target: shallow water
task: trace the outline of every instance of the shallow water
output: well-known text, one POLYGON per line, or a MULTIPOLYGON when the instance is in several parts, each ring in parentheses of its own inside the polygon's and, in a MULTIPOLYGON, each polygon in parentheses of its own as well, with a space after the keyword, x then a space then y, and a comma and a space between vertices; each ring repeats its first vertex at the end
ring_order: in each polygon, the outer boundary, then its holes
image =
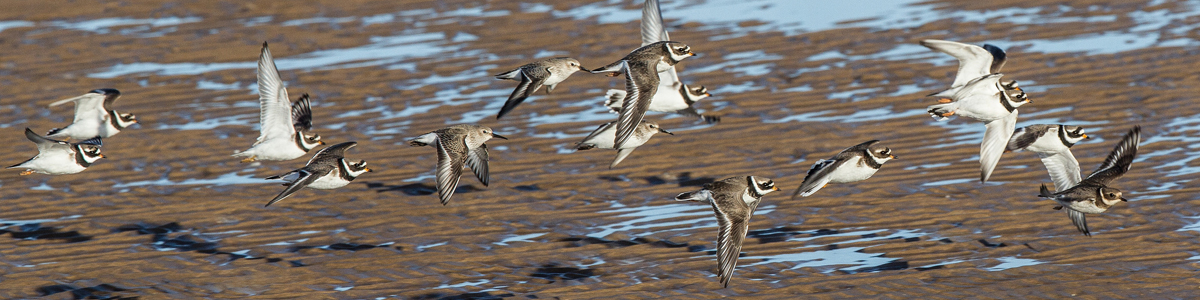
POLYGON ((550 94, 540 91, 500 121, 493 117, 517 83, 491 77, 538 58, 571 55, 590 67, 608 63, 636 46, 640 5, 622 0, 515 3, 354 1, 278 7, 263 3, 133 3, 101 10, 50 3, 39 15, 14 7, 0 24, 0 41, 11 48, 0 62, 0 80, 10 83, 0 96, 0 138, 14 146, 4 159, 15 163, 31 157, 35 148, 16 130, 28 126, 40 132, 68 121, 70 109, 45 105, 101 86, 122 89, 116 108, 137 114, 141 124, 104 141, 107 158, 76 176, 0 176, 9 208, 0 213, 0 233, 12 238, 0 247, 0 270, 7 271, 3 299, 72 296, 170 298, 318 297, 352 299, 651 298, 794 297, 861 298, 883 294, 964 298, 986 294, 1012 298, 1121 297, 1152 288, 1155 297, 1178 298, 1194 291, 1171 282, 1194 277, 1197 204, 1192 187, 1199 172, 1200 108, 1192 101, 1200 86, 1192 76, 1200 1, 1149 1, 1114 4, 1033 1, 1016 4, 934 1, 815 2, 702 0, 664 1, 662 8, 672 38, 691 44, 700 56, 682 61, 679 74, 687 84, 707 86, 714 95, 696 104, 702 112, 723 117, 715 126, 675 115, 648 113, 676 136, 658 135, 615 169, 607 169, 613 151, 573 151, 569 146, 616 115, 599 106, 607 89, 624 87, 621 79, 577 73, 550 94), (1084 126, 1092 138, 1071 148, 1085 172, 1091 172, 1128 128, 1141 124, 1145 135, 1131 172, 1114 183, 1131 201, 1088 219, 1094 237, 1083 237, 1051 203, 1035 196, 1038 184, 1050 182, 1035 154, 1007 153, 989 184, 978 184, 978 144, 985 127, 971 120, 933 121, 924 110, 935 100, 922 97, 951 83, 956 61, 916 44, 926 37, 994 44, 1010 51, 1004 78, 1018 80, 1035 101, 1022 108, 1018 126, 1061 123, 1084 126), (269 41, 291 96, 313 94, 315 131, 327 142, 358 141, 347 157, 366 160, 375 171, 336 191, 303 190, 282 203, 261 207, 284 187, 262 178, 302 167, 307 158, 243 165, 228 155, 250 147, 258 133, 255 61, 262 41, 269 41), (729 289, 717 289, 715 250, 717 223, 709 204, 675 202, 672 197, 718 179, 743 175, 770 176, 784 191, 768 195, 753 217, 738 268, 729 289), (485 188, 468 170, 449 206, 436 201, 433 147, 409 147, 404 140, 458 122, 488 125, 512 139, 489 141, 492 183, 485 188), (813 161, 870 138, 882 140, 900 156, 866 182, 830 185, 812 197, 788 199, 813 161))

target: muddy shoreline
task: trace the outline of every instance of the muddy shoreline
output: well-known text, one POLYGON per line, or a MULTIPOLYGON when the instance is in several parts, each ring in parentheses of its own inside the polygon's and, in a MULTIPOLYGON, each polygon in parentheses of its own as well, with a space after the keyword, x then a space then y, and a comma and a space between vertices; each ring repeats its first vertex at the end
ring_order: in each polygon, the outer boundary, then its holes
POLYGON ((36 149, 20 133, 25 126, 41 132, 70 122, 70 109, 45 105, 103 86, 122 90, 117 109, 137 114, 141 124, 103 142, 107 157, 79 175, 19 177, 14 169, 0 174, 0 241, 0 298, 285 299, 427 299, 796 298, 975 298, 1186 298, 1195 293, 1200 258, 1197 191, 1200 77, 1194 76, 1200 46, 1200 6, 1176 1, 1094 2, 857 2, 835 9, 762 1, 664 1, 663 12, 673 39, 687 42, 701 55, 680 65, 685 82, 706 85, 714 95, 698 107, 723 119, 714 127, 663 114, 647 115, 677 135, 658 135, 611 171, 612 150, 572 151, 571 146, 598 125, 616 117, 599 107, 604 91, 624 83, 599 75, 577 74, 549 95, 539 94, 499 121, 494 116, 516 83, 490 77, 539 57, 573 56, 592 68, 611 62, 638 44, 638 1, 557 1, 550 3, 349 0, 253 4, 221 1, 106 3, 62 1, 9 3, 0 19, 0 117, 0 142, 11 146, 0 158, 13 164, 31 157, 36 149), (953 81, 954 61, 916 44, 928 38, 997 43, 1010 51, 1004 77, 1018 80, 1035 102, 1021 108, 1020 126, 1044 123, 1081 124, 1093 138, 1072 148, 1085 173, 1095 168, 1128 127, 1143 126, 1143 142, 1132 170, 1116 183, 1131 200, 1089 220, 1094 237, 1081 236, 1053 203, 1036 198, 1038 185, 1051 181, 1034 153, 1006 153, 988 185, 978 183, 978 143, 984 127, 965 119, 936 122, 922 111, 935 100, 923 97, 953 81), (303 190, 268 208, 261 207, 282 188, 262 178, 303 166, 303 160, 248 165, 228 155, 248 147, 258 134, 254 63, 262 41, 269 41, 291 95, 312 94, 315 130, 330 142, 359 141, 347 157, 366 160, 375 171, 336 191, 303 190), (773 178, 784 192, 768 195, 753 220, 734 279, 728 289, 718 289, 715 255, 716 222, 709 207, 671 200, 710 181, 745 174, 773 178), (404 140, 453 123, 482 123, 513 139, 491 141, 491 185, 467 177, 448 206, 439 205, 433 185, 434 151, 406 145, 404 140), (861 141, 880 139, 899 156, 866 182, 829 186, 810 198, 787 200, 813 162, 861 141), (762 19, 735 19, 748 11, 762 19), (868 14, 886 8, 895 14, 868 14))

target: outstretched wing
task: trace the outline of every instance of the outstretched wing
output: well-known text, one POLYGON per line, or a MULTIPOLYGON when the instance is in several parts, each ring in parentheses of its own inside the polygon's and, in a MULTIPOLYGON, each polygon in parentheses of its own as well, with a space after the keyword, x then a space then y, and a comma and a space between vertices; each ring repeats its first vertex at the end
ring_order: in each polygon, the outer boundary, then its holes
POLYGON ((1076 185, 1082 180, 1078 163, 1068 148, 1063 151, 1050 154, 1037 153, 1047 169, 1050 176, 1055 185, 1057 192, 1064 191, 1076 185))
POLYGON ((1121 176, 1128 171, 1135 157, 1140 139, 1140 126, 1136 126, 1126 134, 1096 171, 1083 180, 1096 184, 1105 185, 1121 176))
POLYGON ((519 73, 520 75, 520 83, 507 100, 501 110, 497 115, 498 120, 524 101, 541 87, 550 74, 542 74, 546 76, 538 76, 538 74, 532 74, 529 72, 538 72, 535 70, 540 70, 549 73, 549 70, 534 68, 521 68, 519 73))
POLYGON ((618 120, 615 144, 615 148, 620 149, 633 135, 637 127, 641 122, 658 87, 658 77, 655 73, 655 65, 637 64, 631 66, 625 61, 624 65, 626 81, 626 94, 618 120), (646 82, 638 82, 634 80, 636 76, 646 82))
POLYGON ((481 144, 479 147, 468 152, 465 159, 465 164, 469 167, 484 186, 488 186, 489 182, 489 156, 486 144, 481 144))
MULTIPOLYGON (((999 84, 999 80, 1004 75, 1001 73, 996 73, 973 79, 957 90, 952 97, 955 102, 959 102, 960 107, 968 105, 975 105, 975 102, 985 103, 988 105, 995 103, 992 101, 1000 101, 1000 94, 1002 89, 997 89, 995 86, 999 84)), ((1011 136, 1012 129, 1009 133, 1011 136)))
POLYGON ((30 129, 26 127, 25 134, 26 138, 36 144, 39 153, 45 153, 55 148, 65 149, 69 149, 70 143, 63 141, 56 140, 44 137, 37 134, 30 129))
POLYGON ((1065 208, 1070 219, 1077 229, 1086 236, 1091 236, 1090 232, 1088 228, 1085 214, 1081 212, 1069 208, 1065 208))
POLYGON ((642 46, 664 41, 671 41, 663 23, 658 0, 646 0, 642 11, 641 28, 642 46))
POLYGON ((612 162, 609 167, 611 169, 615 168, 618 164, 622 161, 637 148, 625 148, 623 149, 617 149, 618 152, 617 155, 612 162))
POLYGON ((88 93, 83 95, 71 98, 60 100, 50 104, 50 108, 70 102, 75 102, 73 123, 78 123, 91 121, 94 122, 98 121, 107 122, 109 117, 104 107, 105 99, 105 95, 97 93, 88 93))
POLYGON ((1015 110, 1007 116, 987 123, 984 138, 981 144, 980 160, 981 166, 981 182, 987 182, 999 161, 1014 131, 1017 117, 1019 112, 1015 110))
POLYGON ((723 287, 727 287, 736 266, 737 260, 740 254, 743 242, 748 231, 749 210, 742 201, 710 201, 716 214, 719 226, 717 246, 718 266, 720 281, 723 287), (734 207, 740 205, 744 207, 734 207))
POLYGON ((358 144, 354 141, 348 141, 350 142, 345 142, 326 147, 317 152, 305 165, 311 165, 317 161, 333 159, 334 160, 344 157, 344 152, 358 144))
POLYGON ((598 148, 611 148, 606 146, 611 146, 608 141, 604 141, 597 138, 600 135, 605 132, 610 130, 618 121, 613 121, 601 125, 596 129, 594 130, 580 142, 576 143, 576 148, 579 149, 585 144, 590 144, 591 146, 585 149, 598 148))
POLYGON ((295 172, 300 176, 294 181, 284 190, 278 195, 266 204, 264 207, 269 206, 290 196, 290 195, 314 182, 320 176, 306 170, 301 169, 295 172))
POLYGON ((311 130, 313 126, 312 123, 312 111, 311 111, 309 94, 305 93, 298 101, 292 104, 291 110, 291 114, 293 122, 293 127, 295 131, 307 132, 311 130))
MULTIPOLYGON (((665 29, 658 0, 646 0, 642 13, 641 28, 642 46, 665 41, 670 41, 669 35, 665 29)), ((680 82, 678 74, 673 66, 669 70, 659 73, 660 81, 660 86, 671 87, 673 92, 680 82)))
POLYGON ((848 160, 846 159, 835 159, 823 160, 819 160, 811 167, 802 183, 792 195, 792 199, 795 199, 797 196, 804 197, 810 196, 826 185, 831 179, 828 175, 848 160))
POLYGON ((954 81, 951 86, 955 87, 963 85, 971 80, 991 73, 993 57, 992 53, 985 49, 979 46, 956 42, 930 39, 921 41, 920 44, 933 50, 953 56, 959 61, 959 67, 954 81))
MULTIPOLYGON (((446 205, 454 193, 459 182, 462 173, 462 169, 465 163, 463 155, 460 153, 448 151, 446 144, 451 140, 443 138, 439 140, 436 146, 438 150, 438 161, 436 173, 436 180, 439 197, 442 204, 446 205)), ((457 142, 463 143, 460 147, 466 148, 465 139, 457 142)))
POLYGON ((285 87, 280 77, 275 62, 265 41, 262 48, 258 65, 257 83, 259 88, 260 114, 260 135, 257 142, 281 137, 290 138, 295 132, 295 124, 292 118, 292 107, 285 87))

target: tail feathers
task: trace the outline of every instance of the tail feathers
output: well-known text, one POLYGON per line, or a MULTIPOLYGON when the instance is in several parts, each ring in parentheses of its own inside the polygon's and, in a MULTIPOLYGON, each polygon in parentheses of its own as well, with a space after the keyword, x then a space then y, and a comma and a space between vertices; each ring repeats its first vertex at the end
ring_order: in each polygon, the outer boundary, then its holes
POLYGON ((1049 190, 1045 184, 1041 184, 1040 191, 1038 196, 1044 198, 1051 198, 1053 197, 1053 193, 1049 190))
POLYGON ((517 69, 503 73, 502 73, 495 75, 495 78, 500 79, 519 80, 519 73, 522 69, 518 68, 517 69))
POLYGON ((30 159, 17 164, 6 167, 6 169, 18 168, 32 160, 32 158, 30 159))
POLYGON ((707 190, 698 190, 700 191, 688 192, 678 194, 675 198, 676 201, 689 201, 704 202, 708 202, 711 197, 711 192, 707 190))
POLYGON ((625 60, 619 60, 615 62, 600 68, 589 71, 594 74, 601 73, 622 73, 626 70, 624 70, 625 60))
POLYGON ((623 104, 623 101, 626 95, 626 91, 622 90, 611 89, 606 92, 604 105, 610 108, 610 112, 614 113, 619 114, 623 104))
MULTIPOLYGON (((286 173, 278 175, 267 177, 264 179, 269 180, 274 180, 281 179, 290 181, 295 179, 292 178, 288 178, 289 175, 292 175, 298 173, 295 171, 291 171, 286 173)), ((285 185, 291 184, 289 183, 285 183, 285 185)))
POLYGON ((935 119, 939 121, 945 121, 949 119, 947 114, 950 114, 954 112, 958 109, 958 104, 959 103, 955 102, 933 105, 932 105, 927 108, 928 113, 935 119))

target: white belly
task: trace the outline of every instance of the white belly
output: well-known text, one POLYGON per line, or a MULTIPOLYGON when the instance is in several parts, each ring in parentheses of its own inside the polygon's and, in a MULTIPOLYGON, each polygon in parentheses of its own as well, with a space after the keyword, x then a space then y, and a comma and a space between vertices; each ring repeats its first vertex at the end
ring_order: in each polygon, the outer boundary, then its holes
MULTIPOLYGON (((654 96, 652 97, 651 102, 647 110, 658 112, 675 112, 689 107, 686 101, 675 87, 660 85, 654 96)), ((609 90, 605 97, 619 97, 623 99, 627 93, 623 90, 609 90)), ((608 103, 608 107, 618 110, 623 107, 623 101, 618 100, 608 103)))
POLYGON ((859 166, 859 164, 863 158, 860 156, 849 160, 829 174, 830 182, 833 183, 847 183, 865 180, 869 178, 879 170, 870 167, 864 164, 859 166))
POLYGON ((58 133, 50 136, 52 138, 56 138, 61 139, 69 136, 71 139, 82 140, 90 139, 98 136, 105 138, 109 136, 103 135, 102 129, 104 124, 101 124, 102 121, 90 122, 72 123, 58 133))
MULTIPOLYGON (((615 149, 615 135, 617 126, 615 125, 599 133, 590 140, 589 140, 584 143, 595 145, 596 148, 607 149, 615 149)), ((622 149, 636 148, 648 142, 648 138, 641 137, 635 130, 634 134, 629 138, 623 146, 622 149)))
POLYGON ((1060 204, 1074 210, 1085 213, 1092 214, 1104 213, 1107 209, 1103 209, 1096 206, 1093 202, 1089 201, 1065 202, 1058 201, 1060 204))
POLYGON ((294 141, 292 135, 287 138, 279 138, 268 140, 258 144, 247 150, 235 156, 246 157, 255 156, 257 160, 281 161, 298 158, 306 154, 307 152, 298 147, 294 141))
POLYGON ((560 71, 556 73, 551 71, 551 75, 543 82, 543 85, 548 86, 557 84, 562 82, 566 80, 573 72, 565 71, 560 71))
POLYGON ((319 178, 313 182, 309 185, 307 187, 315 189, 334 189, 338 188, 343 187, 349 184, 350 182, 343 179, 339 176, 338 171, 335 171, 330 174, 326 176, 319 178))
POLYGON ((1043 136, 1027 147, 1026 150, 1032 151, 1038 153, 1047 153, 1045 154, 1057 153, 1068 147, 1066 147, 1060 140, 1057 135, 1057 129, 1051 129, 1043 136))
POLYGON ((959 108, 956 114, 983 122, 988 122, 1006 117, 1012 113, 1004 107, 998 95, 994 95, 988 96, 981 95, 969 97, 959 101, 959 108))
POLYGON ((32 160, 14 168, 25 168, 41 174, 54 175, 75 174, 84 171, 86 168, 75 163, 74 155, 67 151, 57 152, 40 154, 32 160))

